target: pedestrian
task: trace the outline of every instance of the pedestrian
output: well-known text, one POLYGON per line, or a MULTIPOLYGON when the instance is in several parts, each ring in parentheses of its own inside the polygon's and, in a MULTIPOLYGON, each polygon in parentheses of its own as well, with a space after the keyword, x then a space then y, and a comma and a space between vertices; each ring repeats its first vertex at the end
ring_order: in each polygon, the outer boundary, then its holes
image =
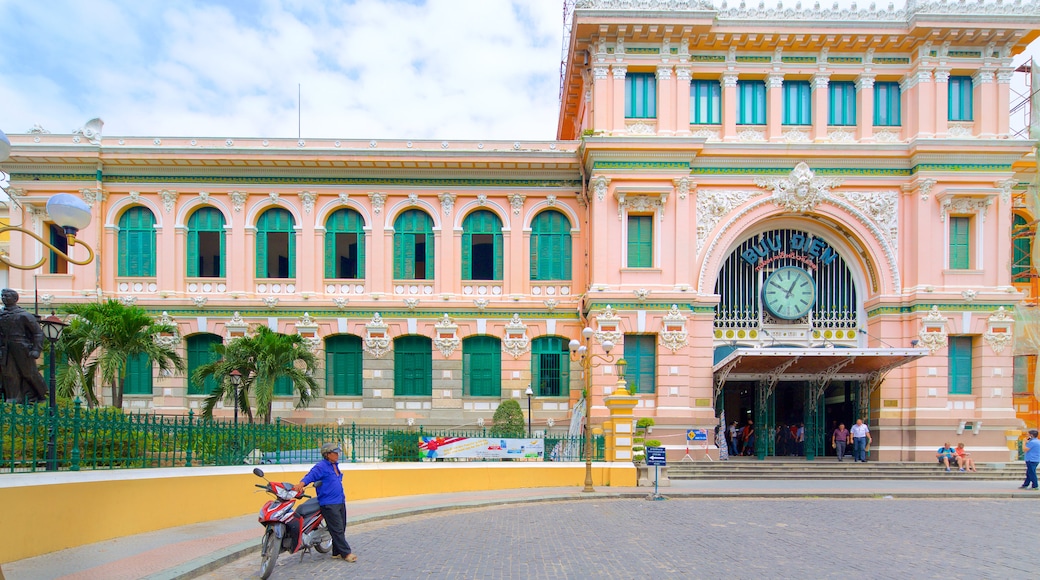
POLYGON ((845 427, 844 423, 840 423, 832 432, 832 449, 836 450, 838 461, 841 462, 845 454, 846 447, 849 441, 850 435, 849 431, 845 427))
POLYGON ((960 471, 965 472, 977 472, 974 459, 970 457, 970 453, 966 451, 964 443, 960 442, 956 446, 955 450, 960 471))
MULTIPOLYGON (((956 451, 952 448, 948 442, 946 442, 943 447, 938 448, 936 456, 937 456, 938 463, 944 465, 947 472, 951 471, 951 461, 953 466, 958 466, 956 451)), ((965 471, 962 468, 961 471, 965 471)))
POLYGON ((754 454, 755 436, 755 430, 753 420, 748 420, 747 425, 743 428, 742 435, 743 446, 742 453, 743 455, 750 456, 754 454))
POLYGON ((1033 490, 1038 490, 1037 468, 1040 461, 1040 440, 1038 440, 1038 432, 1035 428, 1028 431, 1029 439, 1023 444, 1024 458, 1026 466, 1026 478, 1021 488, 1025 489, 1031 486, 1033 490))
POLYGON ((343 475, 338 466, 340 447, 334 443, 325 443, 321 448, 322 460, 313 466, 300 482, 292 488, 298 492, 311 483, 315 483, 317 499, 333 543, 331 557, 353 563, 357 561, 357 556, 351 552, 351 549, 345 538, 346 513, 345 502, 345 495, 342 483, 343 475))
POLYGON ((798 423, 795 437, 796 453, 799 456, 804 456, 804 452, 805 432, 804 423, 798 423))
POLYGON ((729 452, 730 456, 736 456, 739 454, 738 447, 737 421, 733 420, 728 429, 729 437, 728 439, 729 443, 729 452))
POLYGON ((866 448, 872 440, 868 426, 864 423, 862 419, 857 419, 856 424, 851 427, 851 434, 853 442, 853 453, 855 462, 866 462, 866 448))

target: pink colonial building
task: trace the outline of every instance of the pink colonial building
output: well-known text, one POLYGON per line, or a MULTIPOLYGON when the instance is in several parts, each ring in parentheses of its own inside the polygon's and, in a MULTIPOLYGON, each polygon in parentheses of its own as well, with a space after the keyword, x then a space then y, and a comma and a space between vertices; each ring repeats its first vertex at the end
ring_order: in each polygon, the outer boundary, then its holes
MULTIPOLYGON (((906 9, 736 8, 695 0, 578 0, 570 17, 557 142, 486 142, 103 137, 99 121, 74 134, 11 134, 11 221, 62 242, 42 207, 54 193, 76 192, 91 206, 94 220, 79 236, 97 250, 96 262, 84 267, 51 260, 37 271, 10 271, 9 283, 29 306, 36 283, 42 308, 102 298, 120 299, 174 322, 190 369, 209 359, 211 346, 262 325, 307 337, 324 362, 321 397, 299 410, 286 384, 275 414, 297 420, 439 427, 482 425, 504 399, 530 400, 535 431, 565 432, 589 381, 594 425, 601 421, 620 372, 639 398, 635 415, 655 418, 654 438, 682 448, 687 429, 754 420, 760 456, 791 451, 765 432, 805 423, 807 456, 832 453, 826 435, 835 423, 867 419, 873 434, 872 456, 884 460, 932 460, 940 443, 962 441, 983 461, 1008 460, 1008 442, 1022 426, 1012 405, 1016 364, 1012 352, 1013 312, 1024 296, 1012 283, 1012 197, 1023 190, 1033 143, 1012 137, 1009 127, 1011 59, 1040 34, 1040 6, 1026 2, 908 2, 906 9), (587 378, 568 347, 588 326, 593 364, 587 378)), ((124 406, 178 414, 200 406, 209 386, 154 372, 148 361, 134 361, 124 406)), ((43 255, 40 247, 11 239, 11 260, 29 264, 43 255)))

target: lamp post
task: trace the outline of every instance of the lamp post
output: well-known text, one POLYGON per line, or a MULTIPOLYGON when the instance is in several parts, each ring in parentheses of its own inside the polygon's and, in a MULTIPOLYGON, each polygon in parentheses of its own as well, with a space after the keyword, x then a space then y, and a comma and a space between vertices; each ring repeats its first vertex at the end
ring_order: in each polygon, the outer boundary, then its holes
POLYGON ((530 384, 529 384, 526 389, 525 393, 527 397, 528 407, 528 438, 532 437, 532 399, 533 391, 530 384))
POLYGON ((238 419, 239 397, 239 390, 242 380, 242 375, 240 371, 235 369, 230 372, 230 381, 234 389, 234 424, 237 428, 238 419))
POLYGON ((56 444, 57 430, 56 421, 57 417, 56 396, 56 377, 55 346, 67 324, 53 314, 41 320, 40 322, 44 336, 50 342, 49 357, 49 417, 50 421, 49 432, 46 454, 47 471, 56 471, 58 467, 57 462, 56 444))
POLYGON ((601 346, 606 354, 598 355, 591 353, 591 341, 594 335, 593 328, 585 327, 581 334, 582 340, 572 339, 569 343, 570 359, 581 364, 584 380, 585 418, 585 429, 586 441, 585 448, 586 462, 585 479, 583 492, 594 492, 592 470, 591 396, 592 381, 591 372, 597 365, 593 362, 597 360, 610 365, 616 359, 610 352, 614 346, 613 342, 605 340, 601 346))
MULTIPOLYGON (((94 258, 94 251, 88 244, 76 238, 78 231, 85 228, 90 224, 91 216, 90 207, 81 199, 71 194, 61 193, 51 197, 46 205, 46 210, 52 221, 61 227, 67 239, 67 249, 71 251, 72 247, 76 245, 84 246, 88 254, 86 258, 82 260, 74 259, 66 252, 54 246, 36 232, 17 226, 8 226, 0 227, 0 234, 11 231, 19 232, 35 239, 64 260, 75 265, 86 265, 92 262, 94 258)), ((14 268, 24 270, 33 270, 40 267, 46 262, 48 254, 44 253, 43 257, 33 264, 26 265, 14 263, 4 256, 0 254, 0 261, 14 268)))

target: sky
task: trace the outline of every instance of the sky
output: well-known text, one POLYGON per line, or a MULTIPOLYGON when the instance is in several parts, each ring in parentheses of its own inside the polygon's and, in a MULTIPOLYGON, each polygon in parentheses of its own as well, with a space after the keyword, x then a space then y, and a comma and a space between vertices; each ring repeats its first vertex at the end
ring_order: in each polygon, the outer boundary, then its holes
MULTIPOLYGON (((55 133, 68 133, 95 117, 103 118, 105 136, 148 136, 296 138, 385 139, 469 139, 478 140, 555 139, 563 26, 563 0, 0 0, 0 130, 20 134, 37 125, 55 133)), ((1040 43, 1034 43, 1030 50, 1040 55, 1040 43)))

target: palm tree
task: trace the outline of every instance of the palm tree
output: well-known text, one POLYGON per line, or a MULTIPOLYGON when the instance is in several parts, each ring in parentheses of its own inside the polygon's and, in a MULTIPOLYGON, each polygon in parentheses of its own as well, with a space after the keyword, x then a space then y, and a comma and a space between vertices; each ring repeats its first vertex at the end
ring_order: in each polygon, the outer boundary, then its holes
POLYGON ((63 361, 58 361, 60 365, 57 378, 57 389, 59 395, 70 398, 78 393, 82 394, 89 408, 95 408, 99 403, 95 390, 95 382, 98 366, 93 354, 97 347, 91 339, 92 327, 84 320, 76 315, 69 318, 69 325, 60 336, 58 349, 65 355, 63 361))
POLYGON ((252 422, 253 415, 249 402, 251 393, 256 402, 257 414, 270 424, 275 384, 281 379, 291 380, 297 395, 297 408, 305 407, 311 402, 317 387, 313 374, 317 367, 317 357, 309 349, 301 336, 278 333, 265 326, 258 326, 254 335, 234 339, 225 345, 216 345, 213 350, 220 358, 197 368, 191 378, 197 384, 203 384, 208 377, 216 379, 217 385, 207 397, 203 406, 203 416, 210 418, 217 403, 221 401, 238 406, 252 422), (236 390, 230 379, 232 370, 241 373, 242 381, 236 390))
POLYGON ((74 305, 67 310, 82 321, 82 326, 70 336, 66 353, 78 354, 80 358, 77 362, 84 376, 99 370, 103 382, 110 384, 112 389, 112 406, 122 409, 123 383, 126 373, 127 361, 132 357, 146 356, 152 363, 158 365, 160 373, 183 372, 185 368, 184 361, 173 347, 156 341, 157 335, 175 332, 174 326, 159 323, 140 307, 125 305, 115 299, 103 302, 74 305))

